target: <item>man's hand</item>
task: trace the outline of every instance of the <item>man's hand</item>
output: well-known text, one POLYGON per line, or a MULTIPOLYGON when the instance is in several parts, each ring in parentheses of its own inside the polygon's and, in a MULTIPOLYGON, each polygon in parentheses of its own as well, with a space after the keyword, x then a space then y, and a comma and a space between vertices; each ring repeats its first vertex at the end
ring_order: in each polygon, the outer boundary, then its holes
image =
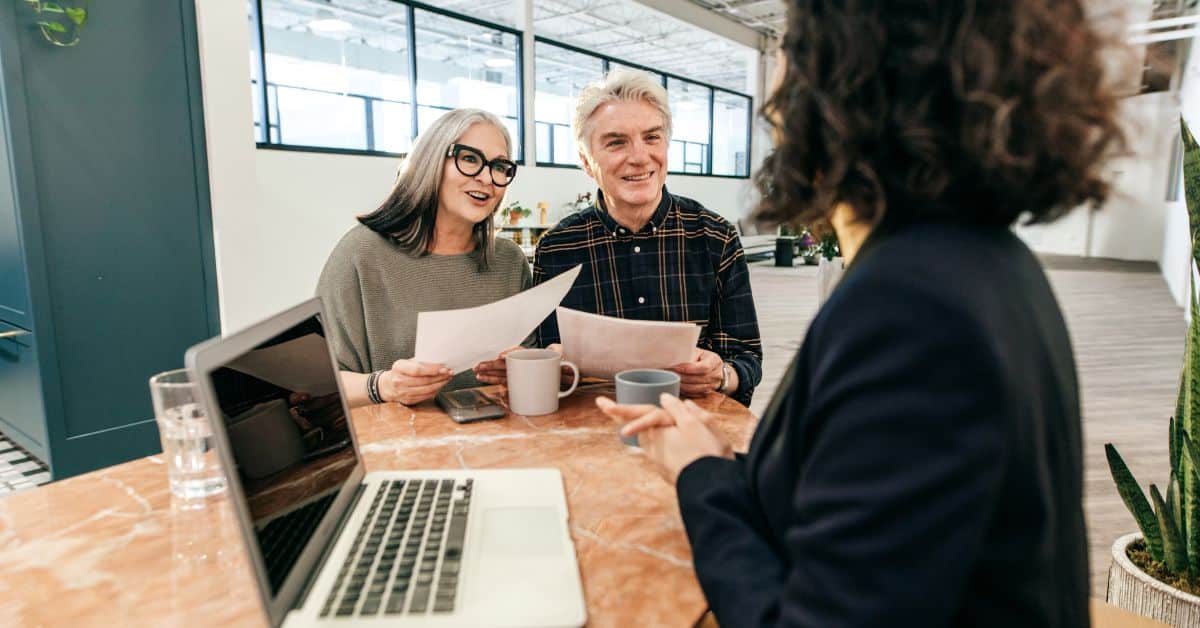
POLYGON ((693 361, 674 365, 668 369, 679 374, 681 379, 680 388, 681 395, 687 397, 700 397, 717 390, 720 386, 722 379, 723 360, 715 352, 697 348, 694 351, 693 361))
POLYGON ((482 362, 476 365, 473 369, 475 376, 481 383, 492 384, 506 384, 507 378, 506 362, 505 357, 508 353, 523 348, 522 347, 512 347, 501 352, 496 359, 482 362))

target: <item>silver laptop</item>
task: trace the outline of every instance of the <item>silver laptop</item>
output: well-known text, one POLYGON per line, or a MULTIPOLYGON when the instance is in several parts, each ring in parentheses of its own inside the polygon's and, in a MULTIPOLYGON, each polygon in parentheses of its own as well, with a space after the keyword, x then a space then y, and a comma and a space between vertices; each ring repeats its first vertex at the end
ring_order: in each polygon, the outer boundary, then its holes
POLYGON ((575 551, 567 529, 568 515, 560 472, 554 469, 496 470, 442 470, 365 473, 332 353, 326 340, 320 299, 313 299, 239 333, 200 344, 187 351, 186 364, 199 387, 213 426, 214 443, 227 474, 229 493, 254 570, 259 592, 272 626, 344 625, 577 627, 587 620, 575 551))

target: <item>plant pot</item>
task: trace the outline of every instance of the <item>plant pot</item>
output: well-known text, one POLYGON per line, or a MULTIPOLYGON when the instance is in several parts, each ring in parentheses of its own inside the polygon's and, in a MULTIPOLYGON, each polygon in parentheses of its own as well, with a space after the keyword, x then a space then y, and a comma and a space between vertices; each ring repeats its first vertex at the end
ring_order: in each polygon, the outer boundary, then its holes
POLYGON ((1130 544, 1143 538, 1141 533, 1131 533, 1117 539, 1112 548, 1112 563, 1110 567, 1108 589, 1106 599, 1108 603, 1128 611, 1163 622, 1172 626, 1200 626, 1200 597, 1184 592, 1151 577, 1138 568, 1128 557, 1127 549, 1130 544))
POLYGON ((777 237, 774 256, 774 265, 778 267, 792 267, 794 260, 794 237, 777 237))
POLYGON ((818 268, 818 308, 830 297, 841 278, 844 271, 843 257, 836 257, 830 260, 822 256, 819 261, 818 268))
POLYGON ((523 216, 519 213, 513 213, 509 215, 509 225, 517 225, 523 216))

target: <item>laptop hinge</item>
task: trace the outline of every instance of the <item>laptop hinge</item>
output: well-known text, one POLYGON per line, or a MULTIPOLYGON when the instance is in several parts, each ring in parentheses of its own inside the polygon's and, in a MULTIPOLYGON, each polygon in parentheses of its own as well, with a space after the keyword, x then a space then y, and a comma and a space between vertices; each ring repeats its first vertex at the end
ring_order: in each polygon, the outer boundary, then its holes
POLYGON ((351 501, 345 509, 335 528, 335 532, 331 537, 334 542, 327 543, 322 553, 307 579, 303 588, 293 605, 292 610, 302 609, 307 602, 307 598, 323 570, 326 563, 337 544, 336 540, 340 537, 340 532, 346 525, 350 517, 355 511, 356 506, 368 485, 364 483, 360 483, 352 496, 351 501))

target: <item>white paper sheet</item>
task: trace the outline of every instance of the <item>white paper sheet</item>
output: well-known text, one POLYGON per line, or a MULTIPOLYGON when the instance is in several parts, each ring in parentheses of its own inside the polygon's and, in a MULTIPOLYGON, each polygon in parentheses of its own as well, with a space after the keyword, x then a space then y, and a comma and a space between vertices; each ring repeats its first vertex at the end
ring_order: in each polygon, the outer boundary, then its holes
POLYGON ((563 299, 579 274, 581 266, 577 266, 544 283, 502 300, 486 305, 470 308, 419 313, 414 359, 423 362, 444 364, 456 373, 469 369, 479 362, 494 359, 501 351, 520 344, 554 309, 563 299))
POLYGON ((306 392, 315 397, 334 393, 338 391, 325 339, 314 333, 272 346, 254 350, 227 365, 229 367, 293 392, 306 392))
POLYGON ((604 316, 558 307, 557 320, 565 359, 576 364, 583 375, 610 378, 622 370, 637 368, 665 368, 692 360, 701 329, 698 325, 690 323, 634 320, 604 316))

